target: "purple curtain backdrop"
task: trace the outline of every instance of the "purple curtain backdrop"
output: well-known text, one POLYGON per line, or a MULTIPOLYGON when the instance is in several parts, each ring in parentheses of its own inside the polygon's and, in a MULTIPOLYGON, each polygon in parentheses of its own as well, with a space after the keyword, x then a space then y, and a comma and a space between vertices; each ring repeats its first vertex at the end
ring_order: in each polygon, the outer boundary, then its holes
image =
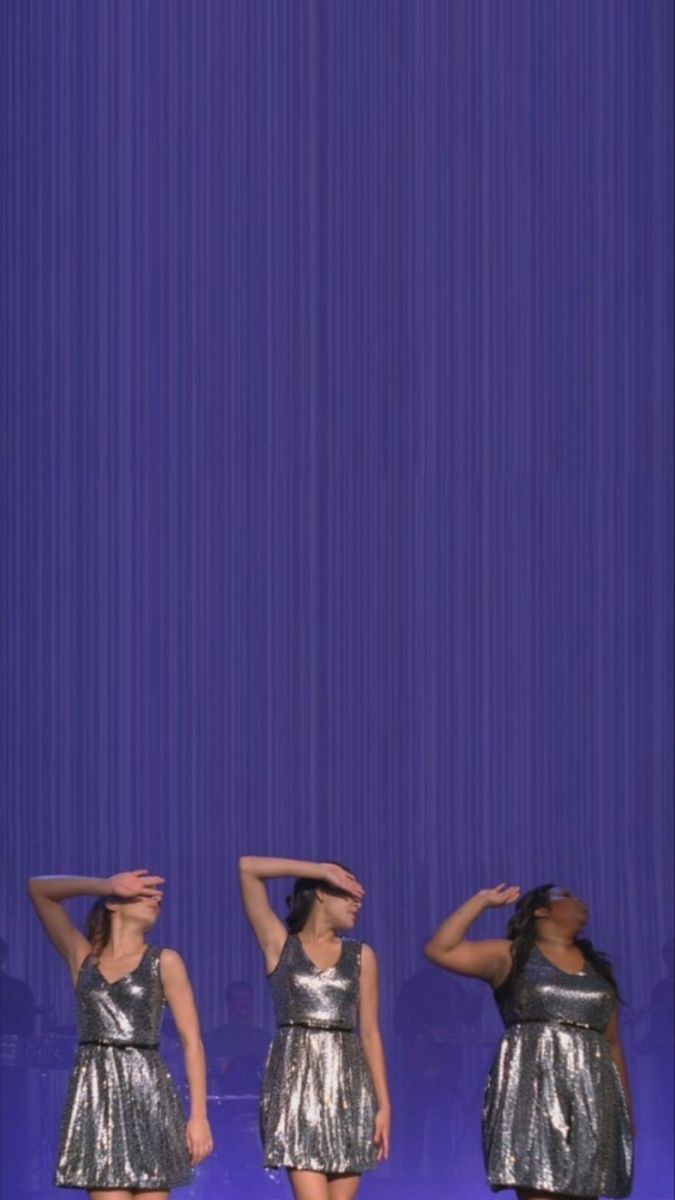
MULTIPOLYGON (((450 1014, 441 1036, 450 1083, 414 1073, 401 1014, 421 966, 420 942, 439 919, 474 889, 506 879, 526 886, 552 879, 576 888, 591 902, 593 938, 614 957, 625 997, 624 1029, 638 1104, 637 1200, 672 1200, 672 1037, 657 1022, 673 976, 662 956, 672 934, 672 627, 673 7, 669 0, 191 0, 4 0, 1 11, 2 195, 2 918, 10 974, 27 980, 42 1011, 35 1026, 47 1049, 28 1070, 25 1134, 2 1178, 28 1164, 21 1186, 47 1200, 65 1068, 48 1053, 73 1016, 69 984, 25 902, 28 874, 152 867, 168 876, 167 904, 156 939, 181 950, 190 965, 206 1030, 223 1022, 228 980, 254 981, 258 1024, 272 1023, 258 954, 238 909, 236 858, 243 851, 337 858, 352 864, 369 888, 361 931, 381 955, 384 1024, 398 1109, 393 1162, 362 1186, 365 1198, 487 1197, 478 1148, 481 1083, 499 1027, 479 983, 454 992, 439 975, 417 980, 450 1014), (430 1096, 421 1145, 408 1136, 426 1077, 430 1096), (453 1036, 454 1011, 468 995, 471 1031, 453 1036)), ((197 1178, 195 1197, 287 1195, 260 1171, 228 1175, 229 1109, 214 1106, 221 1156, 197 1178)))

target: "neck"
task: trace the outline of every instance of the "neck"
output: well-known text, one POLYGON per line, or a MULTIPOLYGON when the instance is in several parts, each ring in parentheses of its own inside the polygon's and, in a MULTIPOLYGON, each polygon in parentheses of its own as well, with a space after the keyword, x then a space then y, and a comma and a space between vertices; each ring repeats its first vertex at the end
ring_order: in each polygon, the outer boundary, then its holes
POLYGON ((310 941, 332 941, 336 938, 335 930, 326 922, 322 912, 318 912, 314 911, 303 928, 300 935, 303 940, 310 941))
POLYGON ((113 923, 110 938, 104 950, 106 957, 120 958, 134 954, 142 954, 145 944, 143 933, 139 928, 121 928, 113 923))
POLYGON ((536 940, 538 944, 570 948, 575 945, 576 939, 576 935, 573 931, 561 929, 546 929, 537 932, 536 940))

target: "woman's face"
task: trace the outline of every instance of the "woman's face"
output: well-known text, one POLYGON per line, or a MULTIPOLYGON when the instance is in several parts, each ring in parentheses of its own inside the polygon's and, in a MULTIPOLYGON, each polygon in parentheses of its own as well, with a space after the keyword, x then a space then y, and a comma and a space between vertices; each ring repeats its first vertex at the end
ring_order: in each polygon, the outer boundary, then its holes
POLYGON ((336 889, 320 889, 321 900, 323 904, 325 915, 330 925, 335 931, 344 932, 353 929, 357 921, 361 906, 361 902, 345 892, 341 892, 336 889))
POLYGON ((157 895, 156 897, 142 897, 134 900, 116 901, 109 905, 112 911, 117 913, 121 921, 140 925, 144 932, 152 929, 156 923, 160 915, 162 899, 157 895))
POLYGON ((556 886, 549 891, 548 902, 549 914, 555 921, 567 925, 573 925, 580 931, 588 921, 588 909, 585 903, 570 890, 556 886))

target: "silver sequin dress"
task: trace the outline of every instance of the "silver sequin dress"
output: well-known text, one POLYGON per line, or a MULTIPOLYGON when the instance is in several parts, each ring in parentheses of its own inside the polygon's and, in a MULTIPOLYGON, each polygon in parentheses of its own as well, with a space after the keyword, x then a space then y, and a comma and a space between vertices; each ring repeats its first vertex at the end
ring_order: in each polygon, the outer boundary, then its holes
POLYGON ((622 1083, 604 1034, 615 1002, 610 984, 588 963, 581 973, 573 974, 560 970, 535 947, 515 987, 508 980, 495 994, 506 1029, 488 1078, 484 1099, 483 1141, 488 1180, 494 1191, 518 1186, 578 1197, 628 1197, 631 1191, 633 1151, 628 1109, 622 1083))
POLYGON ((79 1048, 70 1081, 63 1118, 55 1179, 55 1186, 86 1189, 123 1188, 165 1190, 192 1182, 185 1135, 185 1119, 175 1087, 157 1048, 165 999, 160 978, 160 950, 149 946, 135 970, 111 984, 106 981, 91 955, 83 962, 76 985, 79 1048))
POLYGON ((333 967, 321 971, 307 956, 298 937, 293 935, 287 939, 278 965, 270 978, 278 1030, 268 1055, 262 1089, 260 1116, 265 1165, 270 1168, 289 1167, 332 1174, 360 1174, 376 1166, 376 1148, 373 1144, 374 1120, 377 1107, 373 1082, 356 1030, 360 986, 361 942, 343 938, 340 958, 333 967))

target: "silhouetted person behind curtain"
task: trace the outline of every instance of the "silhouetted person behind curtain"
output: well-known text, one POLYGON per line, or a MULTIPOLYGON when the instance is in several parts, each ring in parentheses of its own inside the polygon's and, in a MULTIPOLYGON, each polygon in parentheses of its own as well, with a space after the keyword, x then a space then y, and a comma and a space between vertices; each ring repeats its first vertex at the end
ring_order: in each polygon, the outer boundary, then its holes
POLYGON ((462 1098, 467 1045, 480 1024, 480 1008, 458 980, 440 974, 431 966, 426 965, 402 983, 396 1002, 394 1016, 395 1029, 404 1042, 404 1093, 401 1106, 403 1119, 399 1124, 402 1151, 400 1161, 406 1161, 406 1170, 414 1177, 426 1177, 447 1171, 449 1137, 457 1123, 454 1111, 462 1098))
POLYGON ((645 1032, 637 1046, 638 1052, 653 1057, 652 1082, 658 1098, 654 1106, 653 1131, 664 1146, 672 1145, 672 1127, 675 1096, 675 1031, 673 1022, 675 1002, 675 941, 671 939, 662 946, 662 955, 666 969, 665 975, 657 981, 652 989, 649 1006, 645 1014, 645 1032))
POLYGON ((205 1039, 209 1069, 209 1082, 216 1092, 231 1094, 257 1093, 271 1038, 267 1031, 253 1023, 253 989, 248 981, 233 981, 227 986, 226 995, 228 1014, 227 1022, 213 1030, 205 1039))
POLYGON ((28 1158, 25 1145, 26 1133, 30 1126, 27 1109, 28 1099, 28 1083, 26 1055, 26 1041, 33 1035, 35 1020, 35 1006, 33 994, 27 983, 7 973, 6 964, 8 947, 5 939, 0 939, 0 1179, 3 1192, 17 1200, 27 1188, 28 1158))

